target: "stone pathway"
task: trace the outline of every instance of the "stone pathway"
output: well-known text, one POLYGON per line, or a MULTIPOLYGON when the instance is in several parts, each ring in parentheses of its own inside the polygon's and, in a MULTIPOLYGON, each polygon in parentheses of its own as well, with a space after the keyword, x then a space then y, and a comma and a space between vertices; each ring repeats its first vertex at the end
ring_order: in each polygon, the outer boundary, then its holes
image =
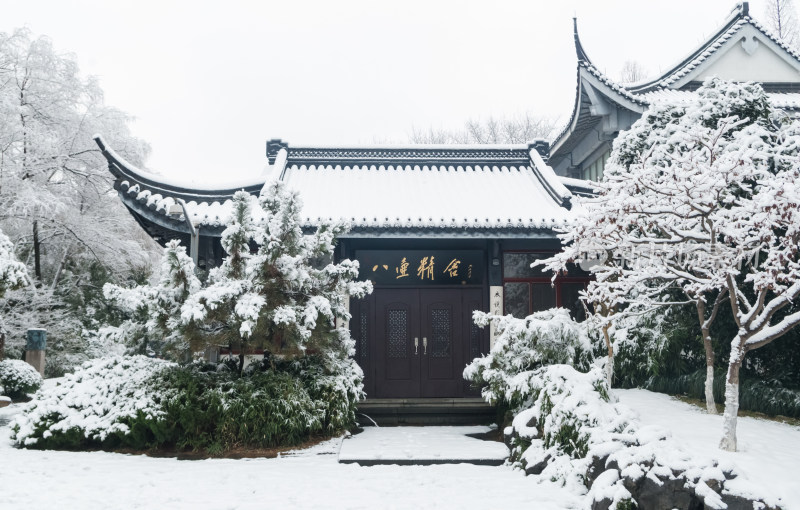
POLYGON ((344 440, 339 453, 339 463, 353 463, 366 466, 395 464, 400 465, 423 465, 464 463, 482 465, 502 465, 508 456, 508 450, 502 442, 480 439, 472 436, 482 436, 493 430, 488 427, 482 426, 422 426, 420 427, 368 427, 362 432, 344 440))

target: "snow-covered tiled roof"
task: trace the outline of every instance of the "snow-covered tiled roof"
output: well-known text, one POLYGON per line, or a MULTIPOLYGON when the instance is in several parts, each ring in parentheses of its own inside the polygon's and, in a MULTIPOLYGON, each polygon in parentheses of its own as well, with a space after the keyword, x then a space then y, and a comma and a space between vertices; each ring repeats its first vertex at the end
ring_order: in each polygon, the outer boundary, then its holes
MULTIPOLYGON (((555 175, 532 146, 520 145, 486 146, 434 146, 430 145, 351 148, 291 147, 281 141, 278 150, 272 151, 270 178, 281 179, 298 192, 303 202, 303 226, 313 227, 324 221, 344 220, 363 230, 470 230, 484 231, 496 229, 520 231, 548 230, 565 225, 570 219, 571 193, 555 175)), ((178 206, 182 200, 192 223, 207 235, 219 235, 229 221, 232 210, 230 198, 237 189, 199 189, 172 182, 159 182, 158 177, 131 166, 97 138, 116 180, 115 185, 125 203, 143 225, 157 224, 160 229, 181 232, 187 228, 178 206)), ((257 182, 243 188, 256 195, 267 179, 263 177, 257 182)))
POLYGON ((292 164, 287 168, 284 180, 301 195, 306 224, 312 225, 326 219, 346 219, 355 226, 374 227, 418 227, 427 228, 448 227, 463 228, 490 227, 548 228, 565 224, 570 214, 568 210, 557 203, 537 181, 530 165, 507 165, 501 164, 433 165, 302 165, 292 164))
POLYGON ((760 33, 795 59, 800 61, 800 53, 786 43, 770 30, 749 15, 748 2, 743 2, 737 6, 723 25, 716 31, 714 35, 660 76, 642 83, 634 84, 624 87, 635 94, 641 94, 662 88, 669 88, 703 64, 722 48, 726 43, 735 38, 745 26, 749 25, 757 29, 760 33))

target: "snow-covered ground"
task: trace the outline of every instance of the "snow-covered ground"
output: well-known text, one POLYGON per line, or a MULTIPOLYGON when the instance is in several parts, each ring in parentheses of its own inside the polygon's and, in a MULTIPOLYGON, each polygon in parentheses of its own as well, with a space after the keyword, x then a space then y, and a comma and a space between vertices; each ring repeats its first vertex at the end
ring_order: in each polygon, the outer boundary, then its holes
POLYGON ((275 508, 298 509, 384 509, 431 508, 484 509, 505 507, 551 510, 577 507, 581 499, 559 487, 534 484, 519 471, 505 466, 496 467, 461 464, 425 466, 385 466, 363 467, 353 464, 338 464, 337 455, 341 440, 333 440, 308 450, 274 459, 217 459, 189 461, 99 452, 69 452, 21 450, 10 447, 7 426, 0 429, 0 508, 5 510, 66 508, 97 509, 117 508, 224 509, 275 508))
POLYGON ((482 426, 420 426, 416 427, 369 427, 359 434, 351 437, 344 441, 339 453, 339 462, 355 462, 363 465, 386 464, 433 464, 452 463, 460 461, 486 465, 501 465, 508 458, 509 450, 502 442, 483 440, 471 436, 487 434, 493 429, 482 426))
POLYGON ((662 394, 635 389, 631 390, 614 390, 620 402, 636 410, 643 424, 663 426, 671 430, 672 434, 685 449, 699 456, 710 456, 735 466, 737 472, 761 493, 782 497, 786 510, 800 510, 800 427, 757 418, 739 417, 737 427, 738 450, 735 454, 717 449, 722 431, 722 415, 708 415, 699 408, 662 394))
MULTIPOLYGON (((582 498, 550 484, 537 484, 519 471, 505 466, 495 467, 460 464, 425 466, 384 466, 364 467, 336 462, 340 440, 333 440, 313 448, 274 459, 259 459, 186 461, 99 452, 68 452, 21 450, 10 447, 8 426, 0 426, 0 509, 87 508, 366 508, 454 508, 458 509, 517 508, 560 509, 581 507, 582 498)), ((740 453, 730 454, 716 450, 722 418, 704 414, 701 409, 643 390, 616 391, 621 401, 639 411, 644 424, 665 425, 688 450, 733 462, 741 473, 762 489, 783 497, 787 510, 800 510, 800 486, 796 482, 800 473, 800 428, 752 418, 739 419, 740 453)), ((19 410, 19 406, 0 409, 0 419, 19 410)))

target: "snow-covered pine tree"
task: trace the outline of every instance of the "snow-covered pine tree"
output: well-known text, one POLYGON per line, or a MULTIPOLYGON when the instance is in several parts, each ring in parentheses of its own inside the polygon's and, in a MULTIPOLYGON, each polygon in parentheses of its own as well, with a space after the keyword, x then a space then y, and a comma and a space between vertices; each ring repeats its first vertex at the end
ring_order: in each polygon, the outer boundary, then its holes
POLYGON ((371 283, 354 281, 358 274, 358 263, 348 260, 335 264, 331 261, 337 237, 346 231, 346 225, 320 225, 313 235, 304 235, 299 221, 300 203, 297 193, 286 190, 282 182, 267 183, 258 200, 242 190, 234 195, 232 221, 221 237, 228 256, 220 267, 210 273, 208 286, 191 296, 183 306, 182 317, 184 325, 214 331, 216 339, 240 350, 239 369, 243 369, 244 355, 256 348, 280 355, 301 355, 308 350, 352 350, 347 331, 335 326, 336 319, 349 320, 348 301, 350 297, 362 297, 371 291, 371 283), (256 253, 249 252, 251 239, 258 247, 256 253), (253 213, 254 206, 260 207, 257 215, 253 213))
POLYGON ((129 315, 131 319, 122 326, 129 351, 137 354, 148 353, 162 355, 171 354, 175 356, 186 352, 188 345, 186 341, 187 332, 183 330, 181 319, 181 307, 192 294, 200 290, 201 284, 195 273, 194 263, 178 240, 171 240, 163 250, 159 279, 155 285, 142 285, 129 289, 109 283, 105 284, 103 289, 104 295, 111 303, 129 315))

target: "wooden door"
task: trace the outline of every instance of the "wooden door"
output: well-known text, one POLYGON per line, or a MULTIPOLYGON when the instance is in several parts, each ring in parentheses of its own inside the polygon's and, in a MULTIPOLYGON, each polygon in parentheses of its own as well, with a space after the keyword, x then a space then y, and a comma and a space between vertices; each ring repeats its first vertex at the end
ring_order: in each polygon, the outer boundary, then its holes
POLYGON ((471 360, 488 349, 488 330, 479 328, 472 323, 472 311, 484 309, 482 289, 418 289, 377 289, 371 297, 354 305, 353 311, 358 320, 351 323, 357 344, 357 358, 365 373, 365 389, 369 398, 405 398, 436 397, 457 398, 476 394, 463 378, 463 369, 471 360))
POLYGON ((376 325, 373 345, 375 354, 374 386, 376 398, 412 398, 420 396, 420 350, 419 327, 419 291, 415 289, 386 289, 375 292, 375 321, 376 325))
POLYGON ((462 321, 463 311, 461 289, 445 289, 420 290, 422 351, 421 362, 421 397, 461 397, 465 339, 463 334, 462 321))

